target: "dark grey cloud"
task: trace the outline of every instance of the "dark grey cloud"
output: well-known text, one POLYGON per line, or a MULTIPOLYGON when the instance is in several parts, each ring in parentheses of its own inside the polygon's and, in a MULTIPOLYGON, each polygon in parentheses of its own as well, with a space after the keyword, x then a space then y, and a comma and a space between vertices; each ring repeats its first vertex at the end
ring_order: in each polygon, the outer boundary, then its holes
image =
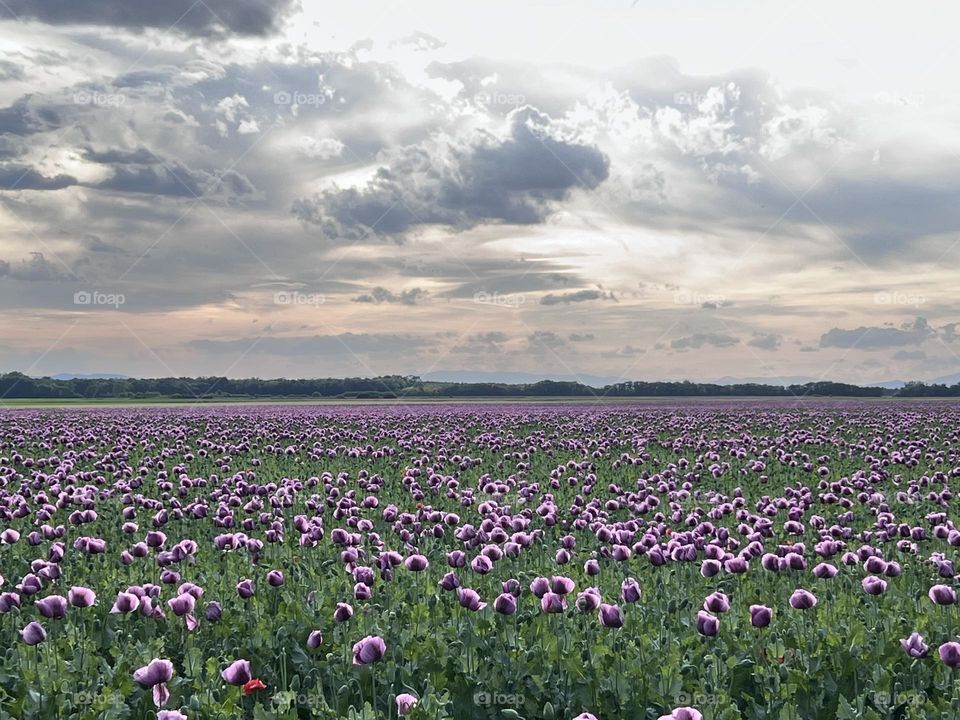
POLYGON ((136 193, 187 198, 216 197, 229 199, 253 195, 257 192, 249 179, 234 170, 230 170, 221 174, 204 170, 194 170, 178 162, 162 165, 139 166, 122 164, 113 166, 113 174, 107 179, 92 186, 98 189, 126 193, 136 193))
POLYGON ((318 226, 325 237, 334 240, 357 240, 372 234, 398 239, 425 225, 441 225, 460 231, 485 223, 538 224, 578 186, 591 191, 607 178, 610 160, 595 146, 556 138, 551 118, 528 106, 511 114, 509 135, 502 140, 484 132, 465 140, 433 140, 385 154, 386 164, 364 188, 334 189, 294 203, 294 214, 305 223, 318 226))
POLYGON ((670 344, 671 349, 684 351, 691 349, 698 349, 705 346, 710 346, 718 348, 724 348, 733 346, 740 343, 740 339, 732 335, 713 333, 695 333, 692 335, 673 339, 670 344))
POLYGON ((589 342, 594 340, 595 338, 594 334, 590 333, 570 333, 567 339, 571 342, 589 342))
POLYGON ((754 334, 752 338, 747 343, 747 345, 768 351, 776 351, 781 347, 783 340, 782 335, 775 333, 762 332, 754 334))
POLYGON ((35 100, 28 95, 5 108, 0 108, 0 133, 7 133, 19 136, 25 136, 46 131, 60 126, 64 122, 61 112, 51 104, 35 100))
POLYGON ((282 356, 342 356, 412 352, 431 347, 435 344, 436 339, 412 334, 392 334, 342 333, 327 335, 271 337, 260 338, 250 337, 233 340, 195 340, 187 344, 190 348, 208 353, 253 354, 264 354, 282 356))
POLYGON ((62 173, 55 176, 45 176, 34 168, 14 163, 2 163, 0 167, 0 191, 31 190, 57 190, 78 184, 77 178, 62 173))
POLYGON ((490 353, 496 353, 501 356, 504 352, 503 344, 509 340, 509 336, 505 333, 498 331, 487 332, 471 335, 461 340, 451 348, 450 352, 455 354, 474 355, 490 353))
POLYGON ((922 350, 913 351, 903 350, 899 350, 893 356, 894 360, 905 361, 910 361, 925 360, 927 357, 927 353, 922 350))
POLYGON ((575 303, 606 299, 615 299, 612 294, 599 290, 588 289, 567 293, 557 294, 550 293, 541 297, 540 304, 545 305, 553 305, 575 303))
POLYGON ((370 292, 354 297, 352 301, 360 303, 378 304, 383 303, 393 304, 414 305, 428 295, 427 291, 421 288, 413 288, 395 293, 381 286, 376 286, 370 292))
POLYGON ((296 0, 205 0, 198 2, 191 0, 164 0, 160 2, 121 0, 85 0, 81 3, 70 0, 6 0, 2 8, 3 17, 9 19, 34 20, 53 25, 73 25, 110 26, 138 30, 153 28, 186 35, 207 37, 227 35, 264 36, 277 31, 284 20, 299 4, 296 0))
POLYGON ((0 82, 21 80, 25 78, 25 73, 23 65, 4 59, 0 59, 0 82))
POLYGON ((823 348, 840 348, 869 350, 917 345, 934 336, 936 332, 930 326, 925 318, 919 317, 914 321, 899 327, 887 327, 863 326, 853 329, 832 328, 821 336, 819 345, 823 348))
POLYGON ((52 282, 64 280, 75 279, 75 277, 70 269, 56 262, 48 260, 42 252, 33 252, 28 259, 17 262, 0 261, 0 277, 7 277, 28 282, 52 282))
POLYGON ((158 162, 156 155, 146 148, 138 148, 131 150, 112 148, 101 150, 96 150, 90 147, 84 147, 82 151, 83 158, 91 162, 106 164, 115 164, 119 165, 132 164, 150 165, 158 162))

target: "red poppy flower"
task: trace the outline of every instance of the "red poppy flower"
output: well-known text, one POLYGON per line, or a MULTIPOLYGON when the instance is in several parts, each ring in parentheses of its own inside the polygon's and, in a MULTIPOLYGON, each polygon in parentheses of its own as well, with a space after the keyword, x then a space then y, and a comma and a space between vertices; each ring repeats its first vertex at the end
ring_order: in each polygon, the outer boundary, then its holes
POLYGON ((243 685, 243 691, 244 695, 249 695, 260 689, 264 689, 267 687, 260 678, 254 678, 243 685))

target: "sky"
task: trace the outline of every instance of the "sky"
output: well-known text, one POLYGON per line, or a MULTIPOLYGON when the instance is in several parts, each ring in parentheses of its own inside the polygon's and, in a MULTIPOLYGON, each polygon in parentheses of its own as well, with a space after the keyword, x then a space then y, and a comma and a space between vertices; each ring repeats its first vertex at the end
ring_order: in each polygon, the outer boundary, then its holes
POLYGON ((953 58, 960 7, 952 3, 697 1, 503 2, 188 0, 142 3, 125 0, 0 0, 0 370, 33 374, 114 373, 135 376, 301 377, 456 374, 649 380, 749 378, 779 383, 821 378, 858 383, 949 377, 960 371, 960 271, 960 93, 953 58))

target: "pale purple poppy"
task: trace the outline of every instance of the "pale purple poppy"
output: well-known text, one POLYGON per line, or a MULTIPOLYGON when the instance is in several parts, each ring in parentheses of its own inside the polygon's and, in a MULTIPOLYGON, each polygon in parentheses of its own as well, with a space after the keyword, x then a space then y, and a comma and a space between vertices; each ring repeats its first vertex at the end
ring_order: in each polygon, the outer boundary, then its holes
POLYGON ((618 628, 623 627, 624 623, 623 615, 621 609, 616 605, 602 603, 599 606, 599 611, 598 616, 601 623, 604 627, 613 628, 618 628))
POLYGON ((407 693, 401 693, 395 697, 398 715, 405 716, 409 714, 417 703, 418 699, 414 695, 407 693))
POLYGON ((956 593, 950 586, 939 584, 931 587, 928 592, 928 596, 933 603, 939 605, 950 605, 956 603, 957 599, 956 593))
POLYGON ((952 668, 960 667, 960 643, 952 641, 939 645, 938 651, 941 661, 948 666, 952 668))
POLYGON ((248 579, 242 579, 236 586, 236 590, 239 596, 243 599, 248 599, 254 595, 254 588, 252 580, 248 579))
POLYGON ((862 587, 864 592, 869 595, 877 596, 883 594, 887 588, 887 582, 879 577, 871 575, 866 577, 862 580, 862 587))
POLYGON ((44 641, 47 637, 46 632, 42 626, 34 621, 27 624, 20 632, 20 634, 24 642, 28 645, 36 645, 44 641))
POLYGON ((816 597, 810 592, 804 589, 796 589, 789 599, 790 605, 795 609, 805 610, 815 607, 818 601, 816 597))
POLYGON ((458 600, 460 605, 465 608, 472 611, 478 611, 486 607, 486 603, 480 601, 480 597, 476 591, 468 588, 458 588, 458 600))
POLYGON ((691 707, 681 707, 672 710, 669 715, 660 716, 659 720, 703 720, 703 716, 701 712, 691 707))
POLYGON ((85 608, 90 607, 95 604, 96 596, 94 592, 88 588, 77 586, 72 586, 68 592, 68 599, 71 605, 78 608, 85 608))
POLYGON ((68 602, 66 598, 58 595, 52 595, 36 601, 36 607, 42 616, 49 619, 61 619, 65 617, 68 607, 68 602))
POLYGON ((406 558, 404 562, 406 569, 415 572, 420 572, 426 570, 429 566, 429 560, 423 555, 417 553, 406 558))
POLYGON ((334 612, 334 619, 338 622, 346 622, 353 616, 354 612, 352 606, 346 603, 338 602, 334 612))
POLYGON ((639 601, 642 595, 640 586, 636 579, 629 577, 621 583, 621 596, 625 603, 635 603, 639 601))
POLYGON ((284 577, 281 571, 277 570, 272 570, 267 573, 266 579, 269 585, 273 587, 281 587, 284 583, 284 577))
POLYGON ((702 610, 698 612, 696 619, 696 625, 698 632, 707 637, 712 637, 718 634, 719 630, 719 619, 707 612, 702 610))
POLYGON ((926 657, 929 653, 929 646, 924 642, 924 638, 917 632, 913 632, 908 638, 901 639, 900 643, 905 652, 912 658, 921 658, 926 657))
POLYGON ((235 661, 222 671, 221 675, 224 681, 228 684, 236 686, 242 686, 252 679, 250 664, 248 660, 242 659, 235 661))
POLYGON ((544 612, 550 614, 563 613, 566 609, 566 601, 564 596, 553 592, 547 592, 541 599, 541 607, 544 612))
POLYGON ((386 645, 383 639, 378 636, 367 636, 353 645, 353 665, 367 665, 379 661, 386 654, 386 645))
POLYGON ((314 630, 309 633, 306 643, 309 649, 315 649, 319 648, 322 643, 323 639, 322 634, 320 630, 314 630))
POLYGON ((493 607, 496 612, 506 615, 512 615, 516 613, 517 609, 517 601, 514 595, 507 593, 503 593, 497 596, 493 602, 493 607))
POLYGON ((730 611, 730 602, 728 597, 722 592, 714 592, 706 598, 703 604, 703 609, 712 613, 724 613, 730 611))
POLYGON ((751 605, 749 609, 752 627, 761 628, 767 627, 770 623, 772 618, 772 609, 763 605, 751 605))

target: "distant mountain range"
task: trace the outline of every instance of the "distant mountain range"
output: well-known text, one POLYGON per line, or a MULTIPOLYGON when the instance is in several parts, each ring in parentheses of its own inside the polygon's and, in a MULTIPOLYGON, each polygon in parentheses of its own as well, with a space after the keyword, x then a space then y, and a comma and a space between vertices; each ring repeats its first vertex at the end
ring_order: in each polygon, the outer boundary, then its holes
POLYGON ((56 380, 90 379, 128 379, 129 376, 118 374, 98 373, 88 374, 66 373, 61 373, 49 377, 56 380))

